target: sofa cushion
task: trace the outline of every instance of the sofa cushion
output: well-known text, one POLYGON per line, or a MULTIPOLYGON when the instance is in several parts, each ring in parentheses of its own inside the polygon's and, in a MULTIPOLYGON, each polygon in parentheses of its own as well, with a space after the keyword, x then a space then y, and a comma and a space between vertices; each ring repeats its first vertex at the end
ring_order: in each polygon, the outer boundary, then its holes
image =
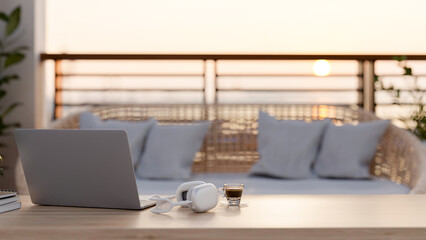
POLYGON ((328 120, 320 121, 316 121, 309 123, 303 121, 287 120, 283 120, 279 121, 264 112, 259 112, 258 142, 258 151, 261 159, 252 167, 250 173, 254 175, 265 175, 280 178, 308 178, 311 174, 311 167, 317 155, 319 145, 324 129, 331 122, 328 120))
MULTIPOLYGON (((224 183, 241 183, 245 184, 244 194, 405 194, 411 190, 403 185, 399 185, 384 179, 371 179, 367 180, 353 179, 328 179, 311 177, 306 179, 293 179, 287 180, 274 178, 258 177, 250 176, 246 173, 206 173, 202 174, 195 174, 188 180, 192 181, 199 180, 212 183, 219 187, 223 186, 224 183)), ((176 188, 183 182, 178 180, 160 180, 138 179, 137 182, 139 194, 144 195, 160 194, 165 195, 175 194, 176 188)))
POLYGON ((79 122, 80 124, 80 129, 114 129, 125 130, 127 133, 129 144, 132 160, 134 166, 136 165, 140 158, 145 141, 147 135, 151 127, 155 122, 154 118, 147 121, 131 121, 109 120, 104 121, 97 116, 90 112, 84 112, 80 114, 80 118, 79 122))
POLYGON ((317 175, 322 177, 345 178, 369 178, 370 163, 375 153, 377 145, 388 126, 391 122, 387 121, 376 121, 351 125, 337 126, 330 124, 326 129, 317 162, 315 164, 314 171, 317 175))
POLYGON ((209 122, 198 123, 183 125, 161 125, 155 124, 149 134, 145 150, 136 169, 137 176, 141 178, 166 179, 185 179, 190 177, 193 162, 196 152, 200 149, 210 124, 209 122))

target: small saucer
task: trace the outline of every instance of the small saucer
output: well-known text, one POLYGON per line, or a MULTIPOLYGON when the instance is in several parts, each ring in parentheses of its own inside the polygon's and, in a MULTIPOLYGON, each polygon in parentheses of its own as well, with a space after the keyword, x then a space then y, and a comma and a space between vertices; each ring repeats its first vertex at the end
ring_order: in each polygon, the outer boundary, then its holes
MULTIPOLYGON (((235 205, 229 205, 228 201, 226 200, 222 200, 221 199, 220 204, 224 206, 228 206, 232 207, 235 205)), ((249 202, 247 201, 241 201, 239 206, 241 207, 243 207, 247 206, 249 202)), ((238 206, 234 206, 237 207, 238 207, 238 206)))

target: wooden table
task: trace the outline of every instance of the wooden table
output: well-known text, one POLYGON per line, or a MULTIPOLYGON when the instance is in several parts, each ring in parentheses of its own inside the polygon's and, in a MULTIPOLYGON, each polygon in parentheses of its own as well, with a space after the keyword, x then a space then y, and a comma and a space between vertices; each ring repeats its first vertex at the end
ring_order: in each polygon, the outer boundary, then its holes
POLYGON ((245 200, 249 201, 249 206, 240 208, 227 208, 220 205, 210 212, 201 214, 194 213, 187 209, 177 208, 166 214, 153 214, 149 210, 139 211, 45 206, 32 205, 28 196, 21 196, 23 206, 21 210, 0 214, 0 239, 186 239, 302 239, 306 240, 315 239, 426 239, 426 195, 368 195, 364 196, 354 195, 245 195, 245 200))

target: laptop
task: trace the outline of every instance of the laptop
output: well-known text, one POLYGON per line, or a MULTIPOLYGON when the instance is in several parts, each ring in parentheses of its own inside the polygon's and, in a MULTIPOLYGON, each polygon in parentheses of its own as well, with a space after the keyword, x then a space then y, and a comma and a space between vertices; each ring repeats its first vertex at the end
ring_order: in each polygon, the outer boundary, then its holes
POLYGON ((31 199, 34 204, 62 206, 108 208, 123 209, 144 209, 154 206, 155 202, 147 200, 140 200, 137 188, 126 130, 52 130, 16 129, 14 133, 23 167, 31 199))

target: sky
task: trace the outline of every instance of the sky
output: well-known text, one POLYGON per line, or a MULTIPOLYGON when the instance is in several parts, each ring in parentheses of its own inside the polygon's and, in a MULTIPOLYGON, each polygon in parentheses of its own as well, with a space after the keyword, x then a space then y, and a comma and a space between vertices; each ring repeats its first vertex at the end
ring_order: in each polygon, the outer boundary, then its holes
POLYGON ((213 1, 201 0, 74 0, 47 0, 46 51, 51 52, 80 52, 93 53, 98 52, 127 53, 234 53, 313 54, 317 53, 330 54, 426 54, 426 13, 426 1, 416 0, 358 0, 354 1, 344 0, 300 0, 296 1, 276 0, 217 0, 213 1))

